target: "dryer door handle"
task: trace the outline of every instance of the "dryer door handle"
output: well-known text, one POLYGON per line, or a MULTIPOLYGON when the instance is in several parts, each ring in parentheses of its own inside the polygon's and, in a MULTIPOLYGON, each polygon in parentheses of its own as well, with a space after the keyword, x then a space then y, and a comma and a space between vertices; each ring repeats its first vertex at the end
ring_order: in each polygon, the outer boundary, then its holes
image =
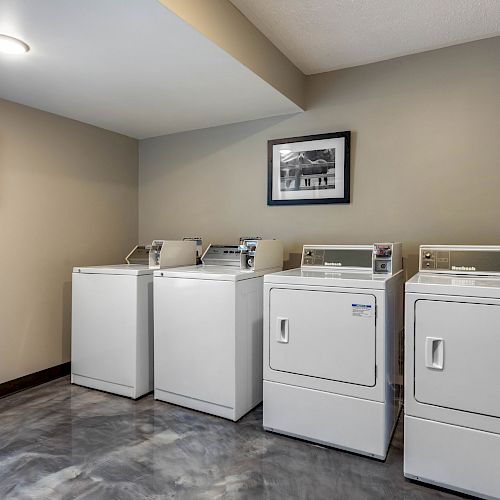
POLYGON ((289 337, 289 319, 284 317, 277 317, 276 332, 276 338, 277 342, 282 343, 288 343, 289 337))
POLYGON ((441 338, 430 337, 426 337, 425 344, 425 366, 428 368, 438 370, 443 370, 444 362, 444 340, 441 338))

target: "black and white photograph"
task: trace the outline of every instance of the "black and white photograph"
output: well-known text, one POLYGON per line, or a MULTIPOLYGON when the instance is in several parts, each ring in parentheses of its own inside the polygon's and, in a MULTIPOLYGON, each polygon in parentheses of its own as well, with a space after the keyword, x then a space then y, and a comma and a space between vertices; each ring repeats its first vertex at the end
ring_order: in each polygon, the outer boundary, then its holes
POLYGON ((280 205, 327 203, 349 203, 349 149, 350 131, 284 139, 272 140, 268 141, 268 205, 280 205))
POLYGON ((281 191, 302 191, 335 188, 335 147, 323 150, 305 151, 294 152, 286 150, 280 151, 280 167, 281 191))

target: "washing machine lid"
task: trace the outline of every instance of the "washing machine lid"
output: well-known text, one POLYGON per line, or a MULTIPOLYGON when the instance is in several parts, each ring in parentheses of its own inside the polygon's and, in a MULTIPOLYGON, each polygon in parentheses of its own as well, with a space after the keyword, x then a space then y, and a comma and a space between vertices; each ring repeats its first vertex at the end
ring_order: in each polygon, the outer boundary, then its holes
POLYGON ((293 284, 308 285, 339 287, 369 289, 385 289, 389 280, 403 272, 402 270, 392 275, 375 275, 368 271, 331 271, 309 270, 302 268, 289 270, 266 275, 264 279, 265 283, 278 284, 293 284))
POLYGON ((464 275, 418 273, 405 284, 405 291, 408 293, 417 293, 441 295, 449 295, 469 297, 500 298, 500 277, 464 275))
POLYGON ((263 276, 267 271, 253 271, 243 270, 230 266, 209 265, 203 264, 203 265, 173 268, 155 271, 154 276, 157 277, 183 278, 188 279, 198 279, 224 281, 239 281, 263 276))
POLYGON ((92 274, 117 275, 130 275, 134 276, 145 275, 149 275, 153 274, 153 270, 146 265, 132 264, 120 264, 116 265, 101 266, 79 267, 73 267, 73 273, 92 274))

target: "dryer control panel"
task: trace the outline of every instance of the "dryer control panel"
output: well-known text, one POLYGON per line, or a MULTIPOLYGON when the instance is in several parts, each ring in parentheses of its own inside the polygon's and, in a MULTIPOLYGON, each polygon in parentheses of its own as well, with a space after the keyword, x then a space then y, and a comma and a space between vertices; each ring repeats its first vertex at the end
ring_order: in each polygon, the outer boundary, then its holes
POLYGON ((370 245, 349 246, 345 245, 324 245, 314 246, 306 245, 303 247, 302 260, 302 267, 348 268, 364 269, 368 270, 372 270, 372 253, 373 247, 370 245))
POLYGON ((301 268, 309 268, 359 270, 369 271, 375 274, 391 274, 402 269, 402 250, 401 243, 377 243, 368 245, 305 245, 303 248, 301 268))
POLYGON ((445 273, 450 274, 459 274, 500 275, 500 246, 467 246, 453 245, 449 246, 429 245, 421 245, 419 253, 419 270, 422 272, 445 273))
POLYGON ((396 266, 398 271, 402 266, 398 268, 397 260, 394 264, 394 258, 402 260, 400 244, 399 245, 399 251, 393 247, 396 244, 390 243, 375 243, 373 246, 373 274, 391 274, 396 266))

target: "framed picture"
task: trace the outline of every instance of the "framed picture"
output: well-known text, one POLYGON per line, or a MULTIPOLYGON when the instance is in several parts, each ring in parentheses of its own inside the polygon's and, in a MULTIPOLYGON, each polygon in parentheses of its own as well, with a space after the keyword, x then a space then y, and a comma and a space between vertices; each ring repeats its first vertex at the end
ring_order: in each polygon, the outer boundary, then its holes
POLYGON ((268 205, 328 204, 335 203, 350 203, 350 131, 341 132, 273 140, 268 140, 268 205))

